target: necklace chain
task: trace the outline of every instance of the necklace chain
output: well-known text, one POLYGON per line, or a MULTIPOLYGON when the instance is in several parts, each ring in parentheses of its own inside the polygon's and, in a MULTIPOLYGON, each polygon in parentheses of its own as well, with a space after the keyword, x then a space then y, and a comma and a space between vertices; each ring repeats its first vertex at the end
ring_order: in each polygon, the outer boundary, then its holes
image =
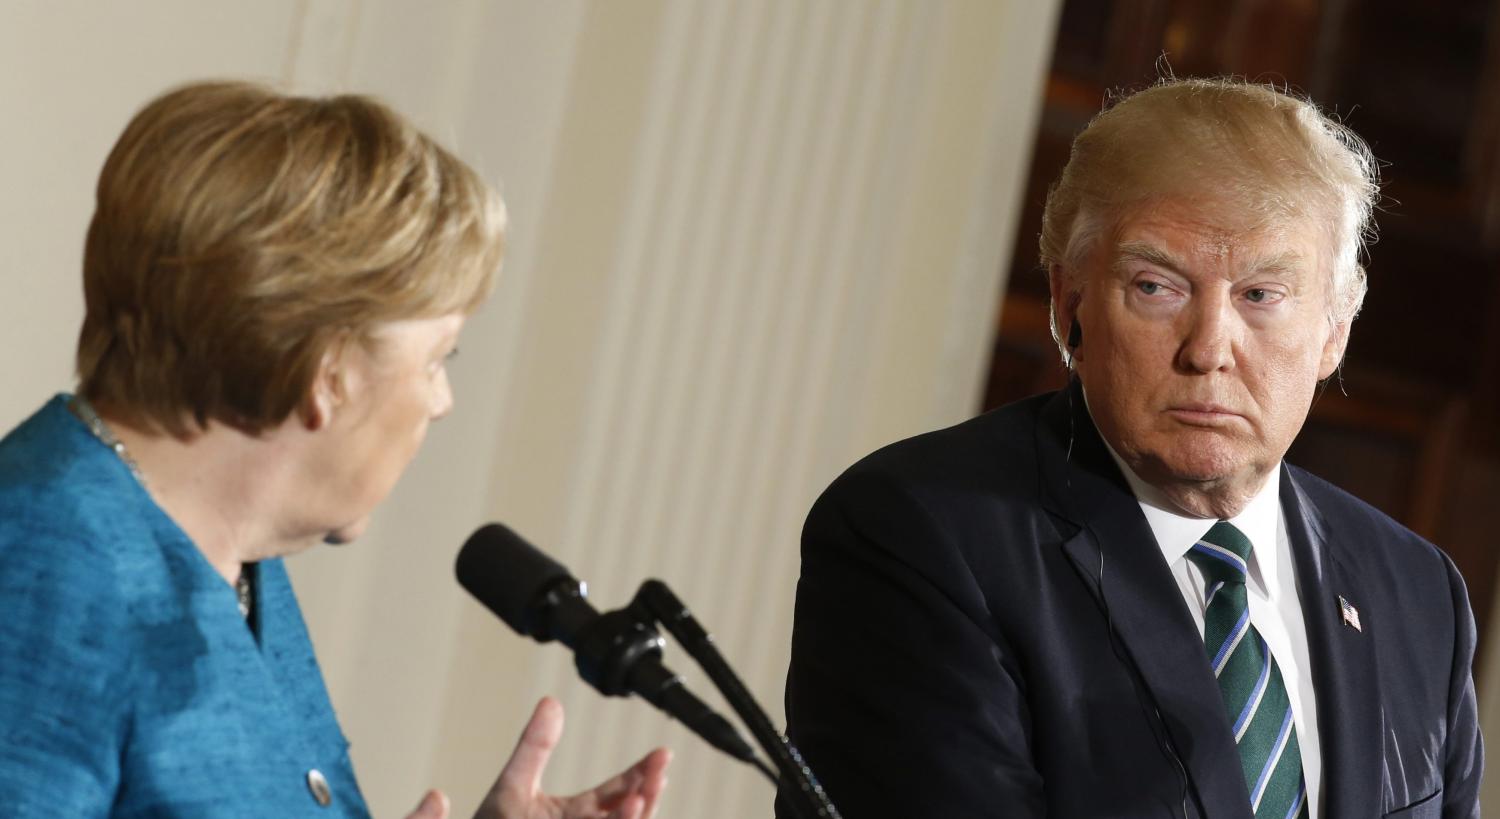
POLYGON ((123 442, 119 440, 89 402, 81 396, 74 396, 71 406, 77 415, 85 424, 93 435, 102 443, 114 452, 117 457, 125 464, 135 479, 143 488, 147 488, 147 482, 138 464, 128 451, 123 442))
MULTIPOLYGON (((90 403, 82 395, 75 395, 69 406, 77 417, 82 420, 93 436, 111 450, 124 464, 141 487, 147 489, 148 485, 140 466, 131 455, 124 444, 113 432, 90 403)), ((249 618, 253 605, 253 590, 249 567, 243 564, 235 586, 238 607, 242 617, 249 618)))

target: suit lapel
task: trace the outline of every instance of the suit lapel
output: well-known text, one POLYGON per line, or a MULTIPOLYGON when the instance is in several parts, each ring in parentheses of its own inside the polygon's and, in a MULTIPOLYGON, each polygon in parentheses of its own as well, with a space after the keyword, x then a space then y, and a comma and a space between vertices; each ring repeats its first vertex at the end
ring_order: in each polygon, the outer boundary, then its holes
POLYGON ((1379 626, 1365 618, 1359 631, 1345 622, 1340 596, 1358 609, 1366 602, 1358 564, 1337 541, 1299 486, 1292 471, 1283 467, 1281 501, 1296 569, 1309 646, 1310 663, 1317 697, 1318 727, 1323 759, 1324 818, 1353 819, 1379 815, 1383 773, 1382 756, 1384 729, 1373 637, 1368 631, 1379 626))
POLYGON ((1079 528, 1062 547, 1111 622, 1119 643, 1147 689, 1143 695, 1156 710, 1187 773, 1200 803, 1216 817, 1250 817, 1248 792, 1222 699, 1207 660, 1203 643, 1179 590, 1134 497, 1099 438, 1073 387, 1057 396, 1044 411, 1036 436, 1045 502, 1051 512, 1079 528))

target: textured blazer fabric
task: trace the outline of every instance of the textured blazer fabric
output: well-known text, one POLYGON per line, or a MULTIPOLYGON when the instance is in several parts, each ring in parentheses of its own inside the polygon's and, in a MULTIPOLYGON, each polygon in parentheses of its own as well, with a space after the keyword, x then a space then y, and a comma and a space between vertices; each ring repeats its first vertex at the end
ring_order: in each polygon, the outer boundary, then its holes
POLYGON ((239 614, 235 592, 141 487, 121 460, 67 410, 67 396, 59 396, 0 441, 0 817, 364 817, 367 813, 286 572, 276 559, 257 564, 254 624, 239 614), (321 806, 308 780, 325 780, 331 803, 321 806))

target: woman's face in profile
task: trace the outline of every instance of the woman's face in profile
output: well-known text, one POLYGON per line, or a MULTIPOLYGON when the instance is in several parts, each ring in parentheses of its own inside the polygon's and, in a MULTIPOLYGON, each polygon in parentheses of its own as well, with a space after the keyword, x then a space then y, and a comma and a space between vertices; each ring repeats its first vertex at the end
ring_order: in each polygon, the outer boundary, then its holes
POLYGON ((346 543, 363 532, 375 507, 386 498, 421 446, 430 422, 446 415, 452 407, 453 400, 445 365, 455 348, 465 319, 461 313, 453 313, 438 317, 395 321, 376 328, 368 345, 353 344, 339 359, 343 395, 321 437, 319 464, 314 464, 315 480, 308 483, 318 498, 315 515, 326 522, 326 543, 346 543))

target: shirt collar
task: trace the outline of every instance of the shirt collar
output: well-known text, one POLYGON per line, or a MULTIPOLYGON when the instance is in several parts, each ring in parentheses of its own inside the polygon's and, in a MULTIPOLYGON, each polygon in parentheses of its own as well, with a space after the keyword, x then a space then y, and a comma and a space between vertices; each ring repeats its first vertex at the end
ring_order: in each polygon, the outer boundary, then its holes
MULTIPOLYGON (((1179 508, 1159 489, 1143 481, 1106 441, 1105 445, 1136 497, 1168 565, 1175 565, 1218 520, 1189 516, 1179 508)), ((1278 574, 1277 526, 1279 517, 1279 483, 1281 470, 1279 462, 1260 489, 1240 513, 1228 521, 1251 541, 1252 551, 1248 566, 1252 579, 1258 578, 1265 588, 1275 588, 1278 574)))

